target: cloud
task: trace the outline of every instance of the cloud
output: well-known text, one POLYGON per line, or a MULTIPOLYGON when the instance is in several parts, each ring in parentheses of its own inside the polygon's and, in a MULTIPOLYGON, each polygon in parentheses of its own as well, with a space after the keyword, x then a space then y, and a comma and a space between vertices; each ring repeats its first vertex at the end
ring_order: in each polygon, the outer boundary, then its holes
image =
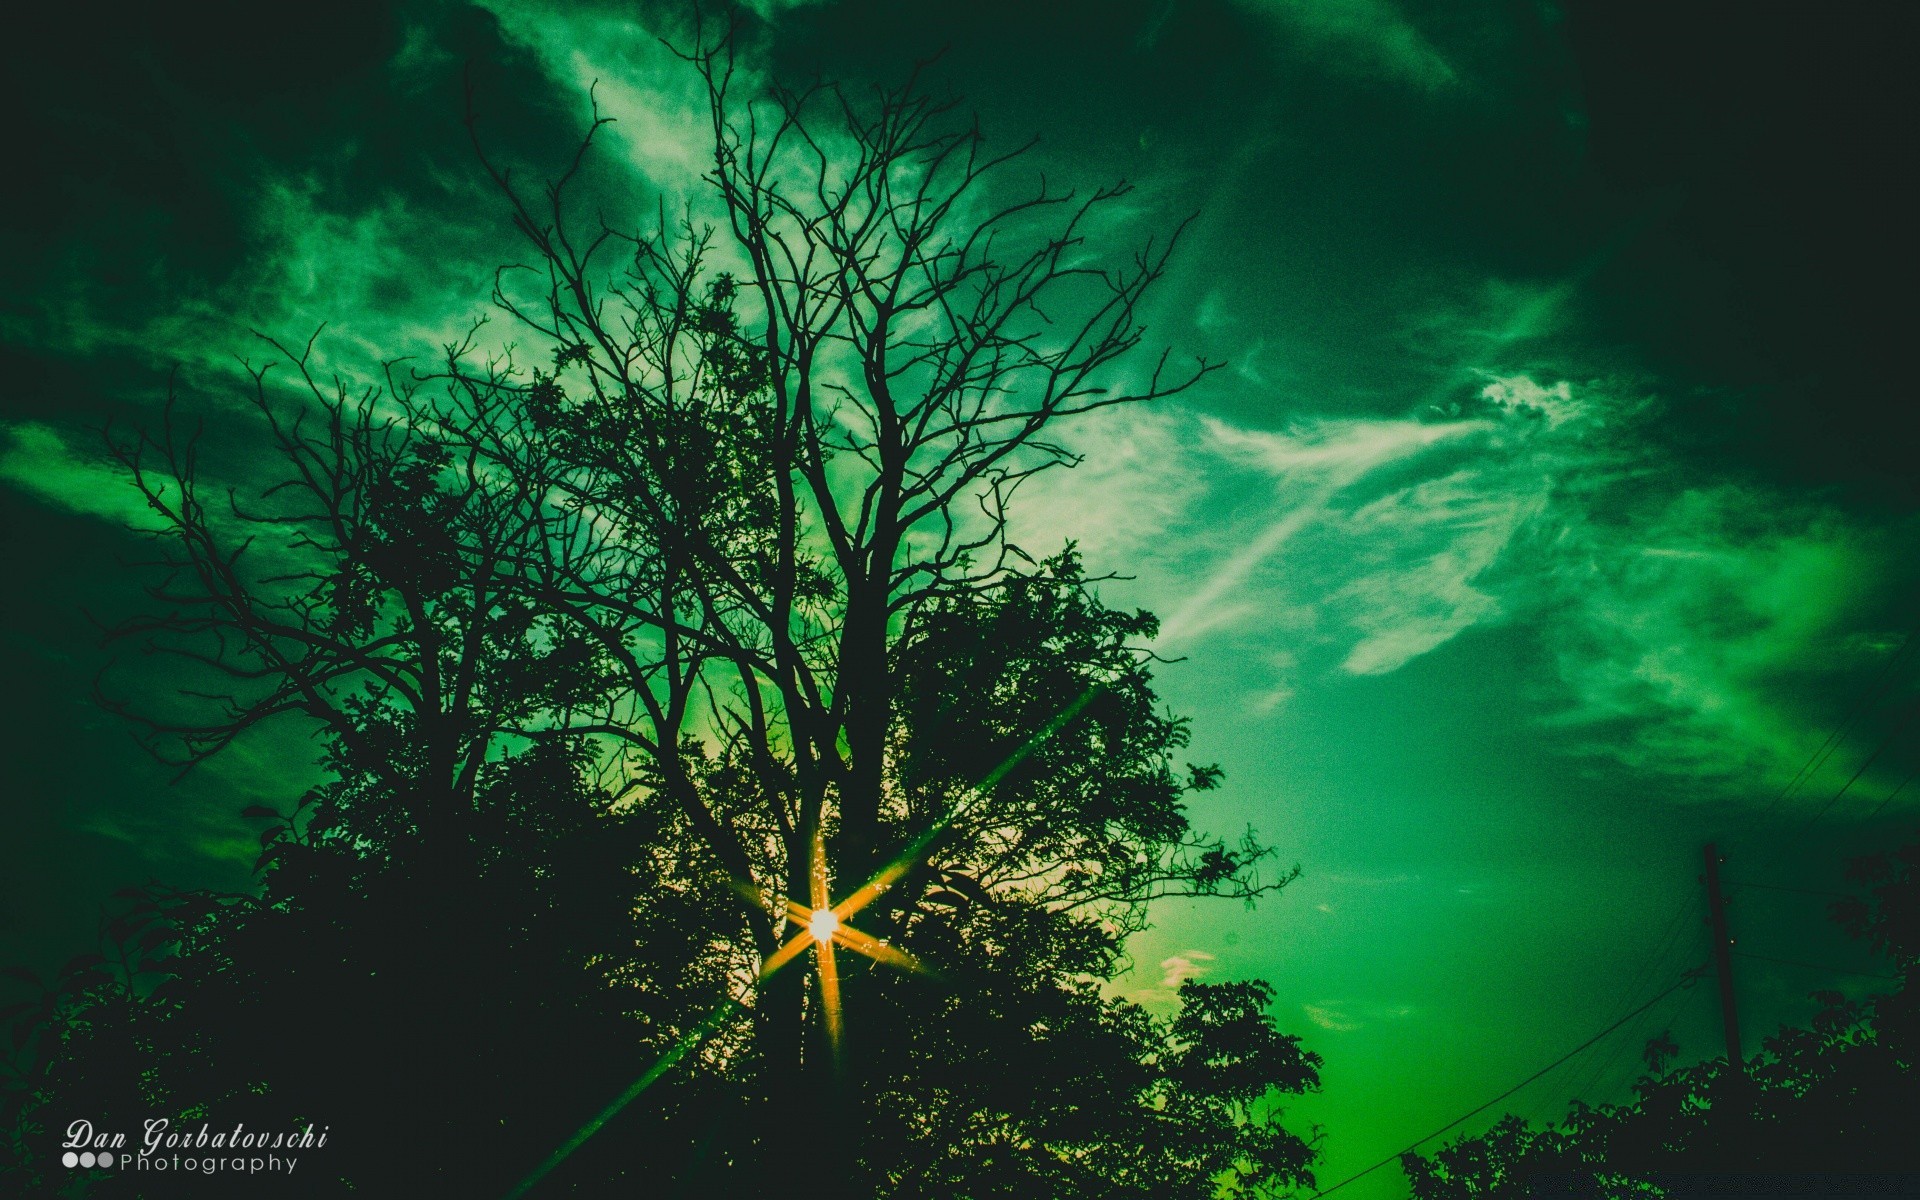
POLYGON ((1063 537, 1081 537, 1090 565, 1133 575, 1114 595, 1163 615, 1162 648, 1178 654, 1204 649, 1237 665, 1227 678, 1249 714, 1278 713, 1298 691, 1330 675, 1389 675, 1473 629, 1521 620, 1539 632, 1561 697, 1543 696, 1551 727, 1593 733, 1589 748, 1635 768, 1724 792, 1752 792, 1756 779, 1784 778, 1805 754, 1806 731, 1821 719, 1808 707, 1806 682, 1870 666, 1894 639, 1870 621, 1862 605, 1891 586, 1905 534, 1753 482, 1704 479, 1658 445, 1659 406, 1635 388, 1519 373, 1481 373, 1478 395, 1428 419, 1302 418, 1281 429, 1254 429, 1175 407, 1112 414, 1070 432, 1088 467, 1039 476, 1015 516, 1015 534, 1031 551, 1063 537))
POLYGON ((1369 1023, 1406 1019, 1416 1014, 1417 1008, 1407 1004, 1353 1003, 1336 1000, 1324 1000, 1318 1003, 1303 1003, 1302 1010, 1314 1024, 1333 1032, 1352 1032, 1363 1028, 1369 1023))
POLYGON ((1364 875, 1342 872, 1332 872, 1321 877, 1325 882, 1346 887, 1369 888, 1386 888, 1403 886, 1420 882, 1421 876, 1404 872, 1390 875, 1364 875))
POLYGON ((1430 41, 1390 0, 1241 0, 1246 7, 1272 19, 1302 41, 1303 55, 1340 69, 1431 90, 1459 84, 1457 71, 1430 41))
POLYGON ((1186 982, 1204 976, 1215 958, 1213 954, 1198 950, 1186 950, 1162 960, 1160 965, 1164 974, 1159 988, 1176 991, 1186 982))
MULTIPOLYGON (((601 111, 616 122, 605 132, 611 142, 624 148, 628 165, 676 203, 712 164, 713 140, 704 82, 659 39, 689 40, 689 31, 651 28, 627 13, 582 7, 560 7, 496 0, 488 6, 498 19, 504 36, 532 54, 551 80, 577 99, 584 119, 590 95, 596 97, 601 111)), ((742 59, 737 86, 750 95, 755 87, 752 61, 742 59)))
MULTIPOLYGON (((159 309, 115 315, 85 288, 58 299, 59 319, 47 322, 30 337, 37 348, 76 358, 127 352, 149 361, 157 378, 164 362, 189 368, 188 389, 214 393, 247 386, 241 363, 269 358, 274 353, 255 338, 254 330, 298 348, 323 325, 326 331, 314 344, 310 364, 322 378, 334 371, 362 382, 377 378, 381 363, 403 358, 434 358, 447 343, 458 341, 490 310, 494 269, 517 251, 492 206, 467 204, 456 217, 391 191, 370 200, 355 200, 329 189, 318 172, 286 173, 262 167, 249 197, 245 234, 250 250, 248 263, 220 285, 184 288, 159 309)), ((488 345, 500 349, 512 334, 500 320, 488 345)))
MULTIPOLYGON (((262 357, 251 329, 301 343, 324 322, 328 332, 315 346, 314 365, 365 379, 383 362, 405 356, 432 358, 488 315, 479 349, 497 352, 525 336, 490 303, 496 267, 528 258, 529 249, 509 221, 504 202, 460 144, 449 167, 439 163, 459 132, 406 142, 410 170, 425 163, 410 187, 357 188, 353 184, 395 151, 360 131, 340 131, 324 152, 290 166, 269 158, 248 158, 233 239, 245 261, 216 281, 176 278, 157 269, 150 290, 166 300, 130 313, 85 280, 38 300, 45 315, 16 331, 39 348, 78 358, 123 350, 192 366, 208 377, 238 378, 238 357, 262 357)), ((704 83, 659 41, 660 30, 605 11, 504 1, 490 5, 502 37, 539 67, 551 87, 494 100, 500 118, 482 127, 510 146, 531 119, 569 132, 542 136, 553 157, 572 149, 566 137, 586 129, 590 90, 614 123, 601 132, 589 177, 575 185, 577 223, 598 220, 590 189, 609 183, 621 202, 603 210, 613 223, 643 222, 696 196, 713 152, 704 83)), ((395 87, 445 69, 458 58, 440 40, 447 32, 429 23, 411 25, 387 68, 395 87)), ((539 184, 558 166, 550 159, 521 166, 514 181, 538 203, 539 184)), ((752 61, 743 60, 739 87, 751 94, 758 78, 752 61)), ((416 97, 421 111, 447 116, 416 97)), ((617 254, 602 263, 618 270, 617 254)))
POLYGON ((328 332, 316 345, 316 361, 368 367, 403 354, 430 354, 462 337, 489 309, 493 270, 506 248, 490 220, 477 219, 468 227, 453 227, 442 214, 390 194, 359 208, 336 206, 313 177, 274 179, 262 192, 255 218, 262 239, 275 250, 256 277, 251 302, 239 310, 253 320, 299 328, 303 335, 327 320, 328 332))
MULTIPOLYGON (((1306 418, 1283 430, 1254 430, 1178 409, 1118 414, 1084 430, 1076 444, 1092 468, 1040 477, 1015 521, 1023 545, 1077 536, 1095 567, 1117 562, 1140 574, 1143 591, 1163 618, 1162 645, 1179 652, 1204 638, 1255 636, 1263 659, 1298 669, 1329 658, 1349 674, 1385 674, 1504 611, 1500 599, 1477 584, 1545 504, 1555 476, 1546 459, 1559 451, 1539 438, 1555 427, 1524 404, 1488 400, 1485 416, 1462 420, 1306 418)), ((1284 700, 1284 680, 1277 680, 1264 703, 1271 708, 1284 700)), ((1571 393, 1545 392, 1569 411, 1578 405, 1571 393)))
POLYGON ((1560 725, 1605 736, 1605 752, 1637 765, 1727 789, 1758 781, 1786 782, 1817 737, 1804 700, 1806 676, 1859 671, 1885 659, 1895 643, 1861 608, 1881 587, 1897 551, 1885 531, 1862 525, 1821 504, 1797 503, 1754 485, 1722 483, 1682 489, 1631 525, 1592 523, 1566 529, 1549 587, 1564 616, 1549 628, 1551 647, 1574 702, 1552 719, 1560 725))
MULTIPOLYGON (((1160 976, 1157 981, 1134 987, 1110 985, 1111 993, 1158 1011, 1170 1011, 1177 1007, 1179 990, 1185 982, 1205 977, 1212 969, 1217 957, 1209 952, 1197 949, 1184 949, 1161 960, 1158 964, 1160 976)), ((1130 982, 1141 977, 1144 971, 1136 966, 1121 983, 1130 982)))
POLYGON ((6 439, 5 451, 0 451, 0 480, 62 509, 80 515, 100 518, 136 529, 157 530, 166 525, 114 464, 101 455, 88 456, 75 451, 55 428, 38 422, 22 422, 0 427, 6 439))
POLYGON ((1322 1028, 1337 1032, 1351 1032, 1360 1028, 1362 1024, 1349 1018, 1337 1010, 1326 1005, 1303 1004, 1302 1008, 1309 1019, 1322 1028))
MULTIPOLYGON (((1647 419, 1631 390, 1500 365, 1542 351, 1583 274, 1553 282, 1498 283, 1443 298, 1408 331, 1407 353, 1432 363, 1441 382, 1394 417, 1298 416, 1277 428, 1254 428, 1175 405, 1112 412, 1061 431, 1085 465, 1034 478, 1018 498, 1013 537, 1034 554, 1076 537, 1092 568, 1136 575, 1113 593, 1162 613, 1162 647, 1176 654, 1213 646, 1238 657, 1238 701, 1249 714, 1282 714, 1302 689, 1328 677, 1385 677, 1475 629, 1522 619, 1538 627, 1566 696, 1553 721, 1639 768, 1719 782, 1772 770, 1800 740, 1804 712, 1782 680, 1808 661, 1848 670, 1874 658, 1856 599, 1889 575, 1889 535, 1817 504, 1794 504, 1756 483, 1687 479, 1635 425, 1647 419)), ((312 174, 261 173, 245 219, 257 260, 221 295, 187 295, 141 326, 111 329, 76 309, 56 350, 78 355, 130 348, 188 358, 192 368, 227 372, 250 323, 300 338, 324 317, 337 320, 318 347, 323 366, 354 372, 400 353, 430 353, 484 309, 491 267, 503 259, 497 206, 442 204, 427 193, 346 198, 312 174)), ((645 193, 684 191, 712 154, 702 84, 645 26, 621 14, 497 1, 501 28, 582 111, 594 80, 609 116, 609 166, 645 193)), ((1429 88, 1458 82, 1449 62, 1389 0, 1245 0, 1345 66, 1429 88)), ((29 422, 0 430, 0 480, 75 512, 151 526, 154 517, 107 463, 75 451, 80 436, 29 422)), ((1204 292, 1192 320, 1221 335, 1237 322, 1217 288, 1204 292)), ((1247 387, 1286 373, 1263 363, 1241 376, 1247 387)), ((743 87, 751 91, 760 67, 749 52, 743 87)), ((503 320, 488 337, 512 336, 503 320)))

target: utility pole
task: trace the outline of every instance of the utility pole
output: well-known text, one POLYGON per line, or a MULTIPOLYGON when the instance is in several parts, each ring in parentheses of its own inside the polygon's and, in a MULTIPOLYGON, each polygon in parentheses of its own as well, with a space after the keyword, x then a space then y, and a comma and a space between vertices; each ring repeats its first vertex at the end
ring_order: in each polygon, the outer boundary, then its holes
POLYGON ((1744 1065, 1732 977, 1731 956, 1732 939, 1728 931, 1725 900, 1721 890, 1719 870, 1721 859, 1716 844, 1708 843, 1704 849, 1705 869, 1703 880, 1707 890, 1709 917, 1721 1006, 1727 1056, 1730 1069, 1737 1075, 1744 1075, 1744 1065))

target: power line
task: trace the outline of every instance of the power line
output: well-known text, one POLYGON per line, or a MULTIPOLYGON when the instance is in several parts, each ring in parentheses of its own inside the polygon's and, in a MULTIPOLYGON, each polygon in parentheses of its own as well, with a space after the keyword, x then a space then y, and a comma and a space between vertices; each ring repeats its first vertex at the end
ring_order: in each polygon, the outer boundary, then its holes
POLYGON ((1630 998, 1654 978, 1674 946, 1687 918, 1699 905, 1700 897, 1690 889, 1682 897, 1680 903, 1663 932, 1659 949, 1643 965, 1632 984, 1622 995, 1622 1007, 1631 1002, 1630 998))
POLYGON ((1860 765, 1846 783, 1825 802, 1822 807, 1783 843, 1781 852, 1774 855, 1776 863, 1787 847, 1796 845, 1827 814, 1864 774, 1920 714, 1920 704, 1915 704, 1860 765))
POLYGON ((1723 881, 1724 886, 1731 887, 1792 893, 1827 898, 1848 899, 1853 898, 1851 893, 1831 890, 1743 881, 1723 881))
POLYGON ((1511 1096, 1579 1054, 1681 988, 1689 985, 1700 977, 1707 968, 1703 966, 1690 969, 1672 984, 1647 1002, 1503 1092, 1415 1141, 1403 1149, 1342 1180, 1331 1187, 1314 1192, 1316 1197, 1328 1196, 1380 1168, 1400 1160, 1423 1145, 1511 1096))
POLYGON ((1644 1066, 1638 1053, 1646 1044, 1650 1033, 1674 1015, 1666 1010, 1682 997, 1680 993, 1670 991, 1653 1001, 1649 1008, 1626 1027, 1624 1035, 1614 1038, 1605 1055, 1603 1070, 1597 1074, 1590 1089, 1597 1104, 1627 1085, 1644 1066))
POLYGON ((1920 624, 1907 633, 1899 647, 1884 663, 1823 742, 1759 815, 1763 818, 1777 808, 1803 780, 1811 778, 1832 754, 1848 730, 1890 678, 1895 666, 1915 643, 1916 635, 1920 633, 1920 624))
POLYGON ((1647 1002, 1649 1006, 1631 1019, 1620 1034, 1593 1053, 1583 1074, 1587 1080, 1574 1090, 1574 1096, 1591 1095, 1596 1104, 1626 1084, 1640 1068, 1634 1060, 1635 1048, 1644 1047, 1647 1033, 1661 1023, 1664 1009, 1673 1004, 1682 994, 1669 990, 1647 1002), (1596 1064, 1599 1070, 1591 1070, 1596 1064))
POLYGON ((1767 962, 1800 967, 1834 974, 1876 979, 1897 982, 1901 981, 1901 976, 1849 970, 1798 960, 1755 954, 1749 952, 1733 951, 1736 956, 1767 962))
MULTIPOLYGON (((1619 1003, 1613 1007, 1615 1017, 1625 1012, 1649 981, 1658 977, 1674 948, 1685 921, 1700 905, 1700 897, 1690 888, 1684 895, 1660 937, 1659 948, 1644 960, 1631 983, 1619 993, 1619 1003)), ((1576 1097, 1593 1088, 1604 1078, 1611 1075, 1618 1052, 1610 1054, 1596 1054, 1576 1071, 1570 1091, 1576 1097)))
POLYGON ((1591 1097, 1589 1103, 1596 1106, 1615 1094, 1632 1079, 1636 1069, 1636 1050, 1645 1045, 1647 1035, 1660 1022, 1663 1009, 1677 998, 1678 994, 1669 992, 1650 1001, 1651 1006, 1634 1018, 1625 1026, 1623 1034, 1614 1038, 1595 1054, 1596 1069, 1582 1086, 1582 1100, 1591 1097))
MULTIPOLYGON (((1613 1059, 1608 1046, 1600 1045, 1590 1048, 1574 1059, 1570 1071, 1570 1081, 1566 1087, 1568 1104, 1600 1094, 1597 1084, 1604 1075, 1611 1071, 1613 1059)), ((1557 1122, 1561 1118, 1556 1106, 1551 1103, 1551 1093, 1547 1093, 1533 1108, 1530 1115, 1545 1124, 1557 1122)))
POLYGON ((1891 801, 1903 791, 1920 773, 1920 769, 1908 774, 1874 809, 1864 820, 1870 821, 1878 817, 1891 801))

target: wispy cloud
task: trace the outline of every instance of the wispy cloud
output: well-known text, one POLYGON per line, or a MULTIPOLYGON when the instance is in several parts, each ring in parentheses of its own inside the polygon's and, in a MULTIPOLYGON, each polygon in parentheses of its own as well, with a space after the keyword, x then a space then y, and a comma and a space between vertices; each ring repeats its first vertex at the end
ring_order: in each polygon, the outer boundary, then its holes
MULTIPOLYGON (((504 35, 533 55, 556 86, 578 99, 584 117, 589 96, 596 97, 603 113, 616 121, 607 131, 608 140, 624 149, 627 166, 666 196, 669 207, 686 201, 702 175, 713 168, 713 137, 704 82, 661 41, 690 42, 691 30, 645 24, 637 10, 605 10, 583 6, 554 7, 508 0, 495 0, 486 6, 498 17, 504 35)), ((755 88, 755 65, 750 53, 738 62, 737 87, 750 94, 755 88)))
POLYGON ((70 445, 58 430, 36 421, 0 426, 6 447, 0 451, 0 480, 70 513, 100 518, 136 529, 156 530, 164 527, 164 522, 104 453, 86 454, 70 445))
POLYGON ((1304 1003, 1301 1008, 1310 1021, 1326 1030, 1342 1033, 1357 1031, 1372 1023, 1407 1019, 1416 1015, 1417 1009, 1413 1005, 1369 1002, 1351 1002, 1339 1000, 1324 1000, 1317 1003, 1304 1003))
MULTIPOLYGON (((1595 732, 1594 746, 1643 768, 1728 782, 1790 758, 1802 717, 1778 682, 1797 662, 1857 666, 1874 655, 1857 599, 1888 574, 1888 535, 1820 504, 1793 503, 1755 483, 1686 479, 1635 426, 1646 419, 1635 392, 1539 370, 1484 372, 1475 364, 1536 361, 1587 267, 1555 283, 1501 283, 1444 297, 1408 333, 1407 353, 1435 364, 1436 386, 1394 418, 1301 415, 1277 428, 1256 428, 1177 406, 1111 412, 1064 431, 1086 464, 1033 479, 1018 500, 1013 537, 1036 554, 1076 537, 1092 567, 1137 575, 1128 595, 1163 614, 1163 647, 1177 653, 1216 643, 1238 655, 1237 700, 1248 712, 1282 714, 1302 689, 1330 676, 1385 676, 1481 627, 1521 619, 1537 625, 1566 695, 1554 721, 1595 732)), ((322 319, 335 318, 320 364, 355 374, 395 354, 431 353, 484 309, 491 268, 509 255, 490 209, 459 225, 417 198, 331 196, 314 176, 263 175, 246 217, 258 261, 221 295, 187 295, 140 326, 110 327, 77 307, 57 322, 64 354, 139 349, 227 373, 250 324, 301 337, 322 319)), ((608 155, 645 196, 688 189, 712 151, 699 80, 631 16, 494 1, 503 29, 582 110, 595 79, 614 126, 608 155)), ((1433 88, 1456 81, 1448 61, 1389 0, 1245 0, 1343 62, 1433 88)), ((74 435, 41 422, 0 430, 0 480, 72 511, 111 520, 152 523, 137 495, 74 435)), ((1218 291, 1205 291, 1192 321, 1222 336, 1237 320, 1218 291)), ((1249 352, 1242 384, 1263 390, 1285 371, 1249 352)))
POLYGON ((1549 627, 1551 648, 1576 700, 1554 718, 1561 725, 1594 730, 1608 752, 1639 765, 1730 787, 1784 782, 1817 736, 1800 705, 1800 683, 1810 674, 1856 671, 1889 654, 1896 641, 1873 627, 1862 603, 1878 591, 1893 551, 1885 532, 1844 518, 1836 511, 1737 484, 1723 483, 1682 490, 1630 528, 1596 522, 1567 529, 1554 560, 1550 587, 1564 618, 1549 627))
POLYGON ((1203 636, 1263 635, 1271 652, 1333 659, 1349 674, 1389 672, 1474 625, 1498 617, 1503 606, 1477 582, 1546 503, 1554 481, 1540 438, 1554 427, 1531 410, 1490 396, 1485 417, 1456 421, 1308 419, 1283 430, 1255 430, 1176 410, 1117 417, 1082 447, 1099 470, 1043 476, 1020 517, 1022 541, 1043 541, 1047 534, 1081 537, 1096 564, 1111 557, 1138 570, 1164 615, 1163 642, 1177 652, 1203 636))
POLYGON ((1273 19, 1292 35, 1304 41, 1312 57, 1333 66, 1426 89, 1436 89, 1458 84, 1459 76, 1452 64, 1391 0, 1241 0, 1249 8, 1273 19))
POLYGON ((1214 968, 1217 956, 1205 950, 1188 948, 1169 955, 1158 962, 1159 977, 1156 981, 1144 966, 1135 968, 1121 984, 1112 988, 1114 994, 1156 1010, 1171 1010, 1178 1006, 1178 991, 1186 982, 1206 977, 1214 968), (1143 980, 1142 986, 1125 986, 1135 980, 1143 980))
POLYGON ((1175 991, 1187 981, 1204 977, 1216 956, 1205 951, 1189 949, 1164 959, 1160 964, 1163 974, 1160 987, 1175 991))
POLYGON ((1017 517, 1017 536, 1031 548, 1063 536, 1082 537, 1091 564, 1134 574, 1126 599, 1162 612, 1164 648, 1227 647, 1239 665, 1231 680, 1249 712, 1278 712, 1298 690, 1330 675, 1387 675, 1476 627, 1522 619, 1538 630, 1565 694, 1546 720, 1565 729, 1594 729, 1593 749, 1634 766, 1729 788, 1791 768, 1808 717, 1779 679, 1819 663, 1838 673, 1870 657, 1860 597, 1873 595, 1895 557, 1885 533, 1816 503, 1794 502, 1755 483, 1698 481, 1643 435, 1658 411, 1634 389, 1517 374, 1483 376, 1477 397, 1440 419, 1302 419, 1281 430, 1252 429, 1176 408, 1116 415, 1078 432, 1092 468, 1041 477, 1017 517))

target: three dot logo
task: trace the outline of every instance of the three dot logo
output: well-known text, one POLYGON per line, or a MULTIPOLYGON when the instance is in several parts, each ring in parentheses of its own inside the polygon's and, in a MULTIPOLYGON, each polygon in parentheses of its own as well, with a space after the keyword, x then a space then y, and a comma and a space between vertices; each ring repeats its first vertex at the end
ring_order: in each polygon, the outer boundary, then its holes
POLYGON ((115 1160, 114 1155, 108 1151, 96 1153, 90 1151, 77 1154, 72 1151, 67 1151, 62 1158, 63 1165, 68 1168, 92 1168, 97 1166, 104 1168, 111 1168, 115 1160))

